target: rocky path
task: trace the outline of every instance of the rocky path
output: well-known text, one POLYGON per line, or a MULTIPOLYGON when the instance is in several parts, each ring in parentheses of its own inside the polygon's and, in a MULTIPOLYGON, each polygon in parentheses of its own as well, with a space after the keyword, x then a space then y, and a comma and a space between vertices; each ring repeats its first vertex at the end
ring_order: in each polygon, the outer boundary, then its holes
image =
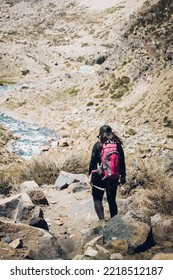
POLYGON ((91 190, 88 185, 88 190, 86 191, 74 193, 69 188, 64 190, 58 191, 53 187, 45 190, 44 192, 49 202, 49 207, 44 208, 44 213, 45 219, 49 226, 49 231, 57 237, 63 249, 70 259, 74 257, 82 252, 82 248, 83 234, 95 227, 99 226, 99 222, 96 215, 94 211, 91 190))

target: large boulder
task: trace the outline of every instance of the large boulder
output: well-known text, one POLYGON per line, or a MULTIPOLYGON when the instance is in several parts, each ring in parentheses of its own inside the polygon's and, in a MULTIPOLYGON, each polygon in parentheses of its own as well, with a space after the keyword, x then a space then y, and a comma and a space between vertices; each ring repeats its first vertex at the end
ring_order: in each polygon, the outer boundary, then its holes
MULTIPOLYGON (((65 256, 56 238, 52 236, 49 232, 42 229, 37 228, 29 226, 25 224, 16 224, 11 222, 1 221, 0 219, 0 227, 1 237, 10 236, 10 237, 13 243, 13 241, 19 239, 21 240, 23 245, 22 244, 23 250, 22 248, 23 255, 24 255, 26 251, 31 250, 33 253, 33 258, 39 260, 58 259, 62 258, 65 256)), ((22 255, 19 256, 22 258, 22 255)), ((10 247, 10 242, 9 245, 10 247)))
POLYGON ((67 188, 68 188, 69 185, 73 183, 79 182, 83 182, 88 183, 88 179, 86 175, 82 174, 75 174, 63 171, 61 171, 54 185, 57 190, 61 190, 67 188))
POLYGON ((47 198, 45 196, 44 192, 41 190, 33 190, 29 192, 28 193, 29 197, 30 197, 32 202, 36 205, 49 205, 47 198))
POLYGON ((3 199, 0 200, 0 214, 1 218, 7 219, 12 221, 15 223, 24 223, 30 225, 39 227, 48 230, 48 227, 46 222, 44 219, 44 217, 42 209, 40 209, 40 207, 34 205, 31 200, 27 193, 22 193, 3 199))
POLYGON ((48 202, 46 197, 45 196, 44 192, 41 190, 40 189, 38 185, 35 181, 31 180, 32 181, 26 181, 20 184, 19 188, 20 188, 21 193, 27 193, 31 199, 32 202, 37 205, 43 204, 44 205, 48 205, 48 202))
POLYGON ((130 251, 139 252, 145 250, 148 246, 148 248, 152 246, 153 242, 151 234, 151 230, 150 226, 146 224, 136 220, 129 215, 128 213, 127 215, 123 216, 116 215, 107 222, 105 226, 101 229, 100 234, 103 234, 104 242, 108 245, 110 245, 116 241, 114 240, 125 240, 128 246, 127 250, 130 251))
POLYGON ((14 222, 21 222, 21 221, 30 219, 31 215, 32 212, 35 207, 32 202, 28 195, 25 193, 22 193, 3 199, 0 200, 0 215, 1 217, 5 217, 12 220, 14 222))

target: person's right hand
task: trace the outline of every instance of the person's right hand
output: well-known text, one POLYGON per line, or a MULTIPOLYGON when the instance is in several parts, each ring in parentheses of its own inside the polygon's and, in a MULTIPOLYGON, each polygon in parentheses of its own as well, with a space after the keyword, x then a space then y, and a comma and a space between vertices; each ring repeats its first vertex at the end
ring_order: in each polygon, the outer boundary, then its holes
POLYGON ((121 176, 120 181, 121 184, 125 184, 126 182, 126 177, 125 176, 121 176))

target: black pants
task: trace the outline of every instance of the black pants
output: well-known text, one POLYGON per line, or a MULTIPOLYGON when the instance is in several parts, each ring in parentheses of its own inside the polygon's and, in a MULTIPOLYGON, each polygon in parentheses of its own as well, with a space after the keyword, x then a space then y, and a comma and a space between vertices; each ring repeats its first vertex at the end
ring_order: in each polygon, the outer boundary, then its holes
POLYGON ((104 189, 106 192, 108 204, 109 205, 110 215, 112 217, 118 214, 118 210, 116 202, 116 196, 118 184, 118 180, 105 180, 104 184, 103 183, 101 187, 103 190, 98 188, 94 186, 92 186, 92 195, 93 197, 95 210, 99 219, 101 220, 104 219, 104 210, 102 202, 104 193, 104 189), (103 189, 103 184, 104 186, 104 188, 103 189))

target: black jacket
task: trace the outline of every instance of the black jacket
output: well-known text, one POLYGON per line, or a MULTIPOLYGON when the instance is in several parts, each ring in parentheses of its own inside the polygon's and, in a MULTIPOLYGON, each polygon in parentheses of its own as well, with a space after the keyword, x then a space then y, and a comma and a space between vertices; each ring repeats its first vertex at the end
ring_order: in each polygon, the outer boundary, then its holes
MULTIPOLYGON (((91 171, 97 169, 97 163, 101 164, 101 156, 102 144, 100 142, 96 142, 94 145, 92 150, 90 163, 89 168, 89 176, 91 173, 91 171)), ((118 143, 118 150, 120 157, 120 165, 119 174, 123 177, 127 176, 126 175, 126 171, 125 158, 123 149, 121 145, 121 144, 118 143)))

